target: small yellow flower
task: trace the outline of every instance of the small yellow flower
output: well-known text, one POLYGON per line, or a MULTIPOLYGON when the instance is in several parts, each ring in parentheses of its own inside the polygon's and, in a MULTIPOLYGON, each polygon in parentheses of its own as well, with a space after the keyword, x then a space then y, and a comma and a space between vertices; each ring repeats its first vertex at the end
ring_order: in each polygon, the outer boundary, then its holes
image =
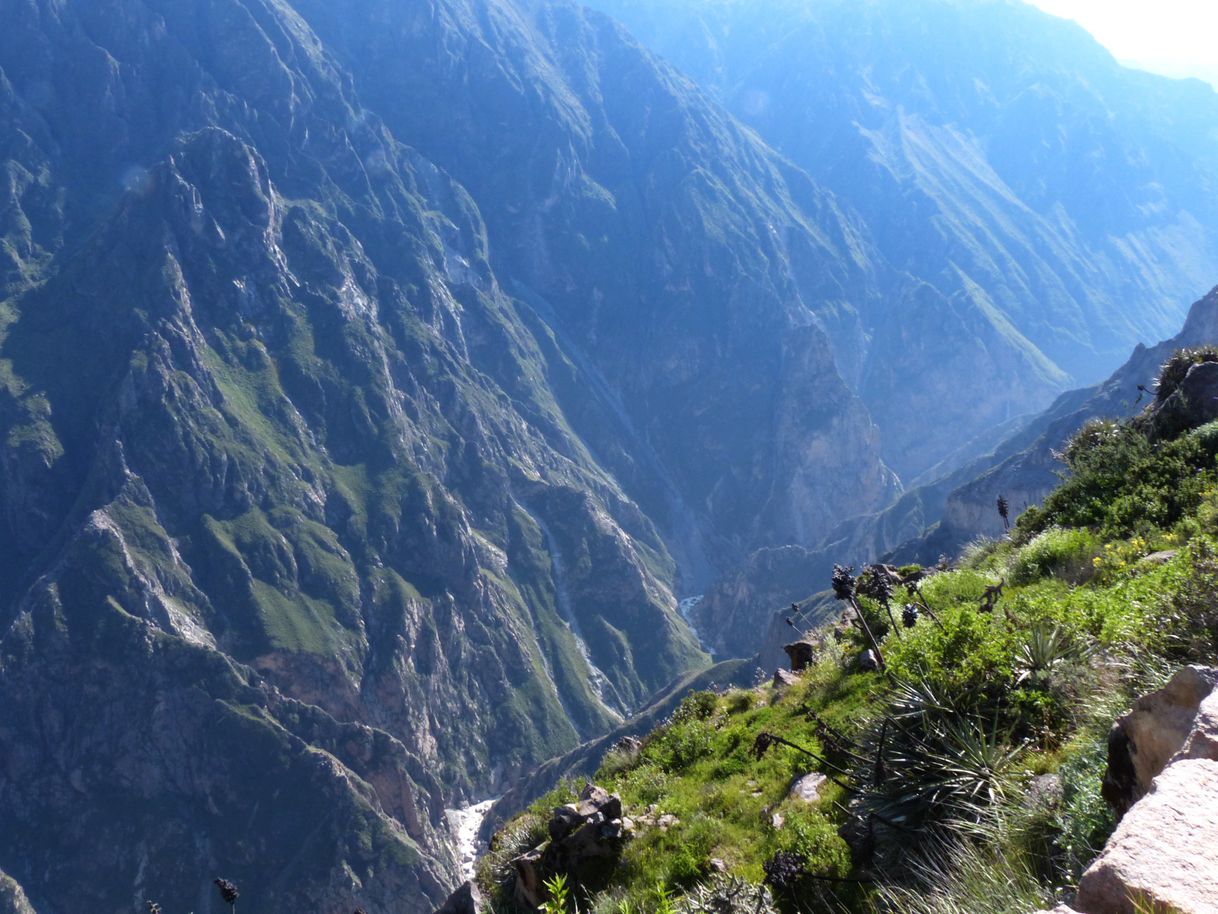
POLYGON ((1093 557, 1093 567, 1100 568, 1103 564, 1103 559, 1099 556, 1093 557))

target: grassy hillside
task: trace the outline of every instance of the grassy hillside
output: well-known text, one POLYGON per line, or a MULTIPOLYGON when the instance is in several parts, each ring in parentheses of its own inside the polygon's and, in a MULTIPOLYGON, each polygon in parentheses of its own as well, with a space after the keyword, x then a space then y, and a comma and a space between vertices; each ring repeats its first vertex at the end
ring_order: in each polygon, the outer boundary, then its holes
MULTIPOLYGON (((843 567, 833 577, 845 615, 837 626, 811 634, 816 659, 790 684, 690 694, 669 720, 637 745, 626 744, 606 754, 595 782, 620 795, 635 829, 608 881, 552 897, 550 906, 619 914, 675 910, 756 910, 759 901, 780 911, 1029 912, 1066 896, 1115 824, 1100 794, 1108 728, 1133 697, 1155 687, 1183 662, 1214 661, 1218 622, 1218 422, 1182 428, 1170 398, 1189 367, 1214 355, 1182 352, 1165 367, 1157 397, 1146 413, 1126 423, 1090 423, 1063 452, 1063 484, 1043 505, 1020 516, 1008 538, 975 544, 951 567, 891 570, 906 583, 884 586, 890 574, 870 567, 856 577, 843 567), (792 792, 793 781, 812 772, 826 777, 811 802, 792 792), (881 656, 879 668, 865 672, 859 658, 874 646, 881 656)), ((511 858, 544 839, 550 807, 573 799, 574 784, 541 799, 497 834, 479 876, 496 909, 510 909, 511 858)))

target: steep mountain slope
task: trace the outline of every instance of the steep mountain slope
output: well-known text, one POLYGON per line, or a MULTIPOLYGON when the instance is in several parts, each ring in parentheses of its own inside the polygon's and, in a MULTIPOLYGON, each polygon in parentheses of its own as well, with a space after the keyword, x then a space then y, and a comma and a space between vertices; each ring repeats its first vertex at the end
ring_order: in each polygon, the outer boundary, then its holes
POLYGON ((1103 382, 1060 395, 1051 407, 1002 440, 992 451, 930 484, 911 489, 883 511, 847 520, 830 532, 822 543, 812 549, 796 546, 759 550, 735 573, 718 582, 693 611, 700 630, 714 634, 707 645, 720 656, 740 656, 760 650, 764 667, 782 661, 781 645, 792 637, 786 619, 794 615, 799 625, 811 625, 835 610, 835 602, 820 597, 827 588, 835 562, 865 563, 881 559, 899 564, 914 562, 933 564, 941 555, 954 556, 979 537, 1000 538, 1005 531, 995 503, 1000 495, 1007 499, 1013 515, 1039 503, 1060 484, 1064 466, 1056 456, 1084 423, 1095 418, 1125 419, 1145 408, 1162 364, 1178 349, 1218 344, 1218 288, 1192 305, 1181 331, 1153 346, 1138 345, 1125 363, 1103 382), (801 604, 795 614, 787 607, 795 600, 801 604))
POLYGON ((892 485, 870 418, 837 371, 826 328, 874 290, 873 268, 834 202, 604 20, 566 4, 352 3, 340 20, 331 6, 252 0, 128 0, 104 9, 81 1, 1 0, 0 48, 3 275, 0 282, 0 748, 0 865, 35 911, 121 909, 149 895, 174 910, 212 911, 211 877, 234 878, 252 906, 270 913, 310 907, 429 911, 456 879, 442 806, 500 786, 531 766, 609 728, 675 677, 707 661, 676 609, 676 589, 764 542, 807 538, 860 502, 878 508, 892 485))
POLYGON ((636 45, 614 23, 573 4, 466 1, 416 6, 372 0, 366 6, 378 29, 373 38, 331 4, 308 0, 299 5, 394 130, 463 182, 485 211, 496 272, 555 332, 583 370, 587 386, 611 390, 618 415, 591 414, 570 395, 563 402, 583 436, 677 544, 687 574, 719 567, 759 542, 809 541, 824 524, 849 512, 854 498, 874 504, 886 498, 890 480, 876 468, 878 441, 856 398, 837 376, 829 337, 858 336, 858 310, 891 281, 834 201, 636 45), (497 71, 494 97, 466 72, 497 71))
POLYGON ((1045 406, 1068 382, 1089 383, 1103 376, 1139 341, 1163 338, 1180 325, 1181 303, 1195 300, 1218 275, 1218 94, 1198 81, 1178 82, 1123 69, 1081 29, 1019 2, 939 0, 594 0, 723 102, 763 137, 861 214, 871 240, 891 265, 924 283, 905 294, 885 294, 863 318, 868 341, 858 369, 857 386, 885 434, 885 459, 908 480, 949 456, 966 440, 1020 413, 1045 406), (962 382, 969 384, 970 398, 956 396, 962 382))

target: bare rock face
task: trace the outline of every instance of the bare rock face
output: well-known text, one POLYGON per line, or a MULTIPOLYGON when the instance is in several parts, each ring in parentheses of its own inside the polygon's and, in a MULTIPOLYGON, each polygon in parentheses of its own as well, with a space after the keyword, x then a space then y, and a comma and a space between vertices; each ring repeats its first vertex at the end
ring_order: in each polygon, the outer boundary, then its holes
POLYGON ((1152 790, 1129 810, 1098 860, 1088 870, 1081 880, 1076 905, 1083 914, 1135 914, 1134 899, 1140 899, 1149 910, 1172 910, 1187 914, 1215 914, 1218 910, 1218 857, 1212 851, 1218 844, 1218 762, 1205 758, 1176 760, 1155 778, 1152 790))
POLYGON ((620 798, 590 783, 581 793, 578 802, 555 808, 548 826, 550 840, 513 860, 516 877, 514 893, 516 903, 527 910, 539 907, 545 897, 543 881, 553 875, 563 873, 574 885, 594 888, 615 866, 630 829, 625 819, 620 798))
POLYGON ((456 890, 434 914, 476 914, 477 906, 472 882, 467 881, 456 890))
POLYGON ((1158 437, 1171 438, 1185 430, 1199 427, 1218 418, 1218 363, 1201 363, 1190 368, 1180 385, 1157 409, 1152 419, 1152 433, 1158 437))
POLYGON ((1180 670, 1164 688, 1141 699, 1114 726, 1109 739, 1109 767, 1104 780, 1104 797, 1124 816, 1104 851, 1082 877, 1075 905, 1082 914, 1134 914, 1136 902, 1146 909, 1178 911, 1182 914, 1215 914, 1218 910, 1218 857, 1213 852, 1218 842, 1218 671, 1213 668, 1193 666, 1180 670))
POLYGON ((30 904, 21 886, 15 880, 0 871, 0 914, 36 914, 35 910, 30 904))
MULTIPOLYGON (((1109 735, 1109 762, 1103 785, 1103 796, 1120 816, 1148 792, 1154 779, 1188 740, 1191 744, 1202 703, 1213 694, 1218 677, 1218 670, 1191 665, 1180 670, 1165 687, 1140 699, 1117 721, 1109 735)), ((1214 741, 1218 728, 1218 721, 1211 724, 1196 736, 1197 751, 1202 753, 1202 746, 1218 746, 1214 741)))

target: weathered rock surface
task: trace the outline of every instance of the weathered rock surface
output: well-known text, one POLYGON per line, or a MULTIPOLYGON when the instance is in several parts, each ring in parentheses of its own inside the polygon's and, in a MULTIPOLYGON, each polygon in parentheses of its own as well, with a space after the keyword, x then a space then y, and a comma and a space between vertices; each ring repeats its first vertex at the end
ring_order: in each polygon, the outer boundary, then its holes
POLYGON ((1218 669, 1189 665, 1176 673, 1165 687, 1138 700, 1131 709, 1114 724, 1108 739, 1108 765, 1103 784, 1103 796, 1120 816, 1149 791, 1153 781, 1187 741, 1194 741, 1198 752, 1203 752, 1214 734, 1212 725, 1204 726, 1206 715, 1199 716, 1203 703, 1213 694, 1218 678, 1218 669))
POLYGON ((799 676, 789 670, 779 669, 775 671, 772 684, 776 689, 785 689, 797 684, 799 681, 799 676))
POLYGON ((1133 914, 1135 899, 1151 910, 1167 909, 1185 914, 1213 914, 1218 911, 1218 853, 1218 754, 1218 669, 1193 666, 1180 670, 1165 687, 1142 698, 1114 726, 1109 738, 1109 768, 1104 780, 1104 796, 1123 817, 1102 853, 1081 878, 1075 906, 1083 914, 1133 914))
POLYGON ((441 907, 436 910, 435 914, 477 914, 477 903, 473 884, 467 881, 451 894, 441 907))
POLYGON ((789 791, 789 797, 808 803, 813 803, 818 799, 820 787, 828 780, 825 775, 813 772, 799 777, 794 780, 789 791))
POLYGON ((582 791, 577 802, 556 808, 548 824, 550 840, 514 859, 512 863, 516 876, 513 894, 517 903, 527 908, 538 908, 545 898, 543 882, 555 874, 565 875, 573 886, 594 888, 608 876, 620 855, 623 844, 630 834, 630 822, 624 818, 621 799, 590 783, 582 791))
POLYGON ((1168 438, 1174 437, 1184 430, 1199 427, 1218 418, 1218 363, 1206 362, 1191 366, 1178 387, 1162 403, 1157 405, 1150 419, 1151 437, 1168 438))
POLYGON ((38 914, 29 902, 21 886, 15 880, 0 871, 0 914, 38 914))
POLYGON ((1135 914, 1133 899, 1141 898, 1150 910, 1168 909, 1185 914, 1215 914, 1218 910, 1218 809, 1218 761, 1206 758, 1185 758, 1171 762, 1155 779, 1151 791, 1128 811, 1097 861, 1083 875, 1075 905, 1084 914, 1135 914))

